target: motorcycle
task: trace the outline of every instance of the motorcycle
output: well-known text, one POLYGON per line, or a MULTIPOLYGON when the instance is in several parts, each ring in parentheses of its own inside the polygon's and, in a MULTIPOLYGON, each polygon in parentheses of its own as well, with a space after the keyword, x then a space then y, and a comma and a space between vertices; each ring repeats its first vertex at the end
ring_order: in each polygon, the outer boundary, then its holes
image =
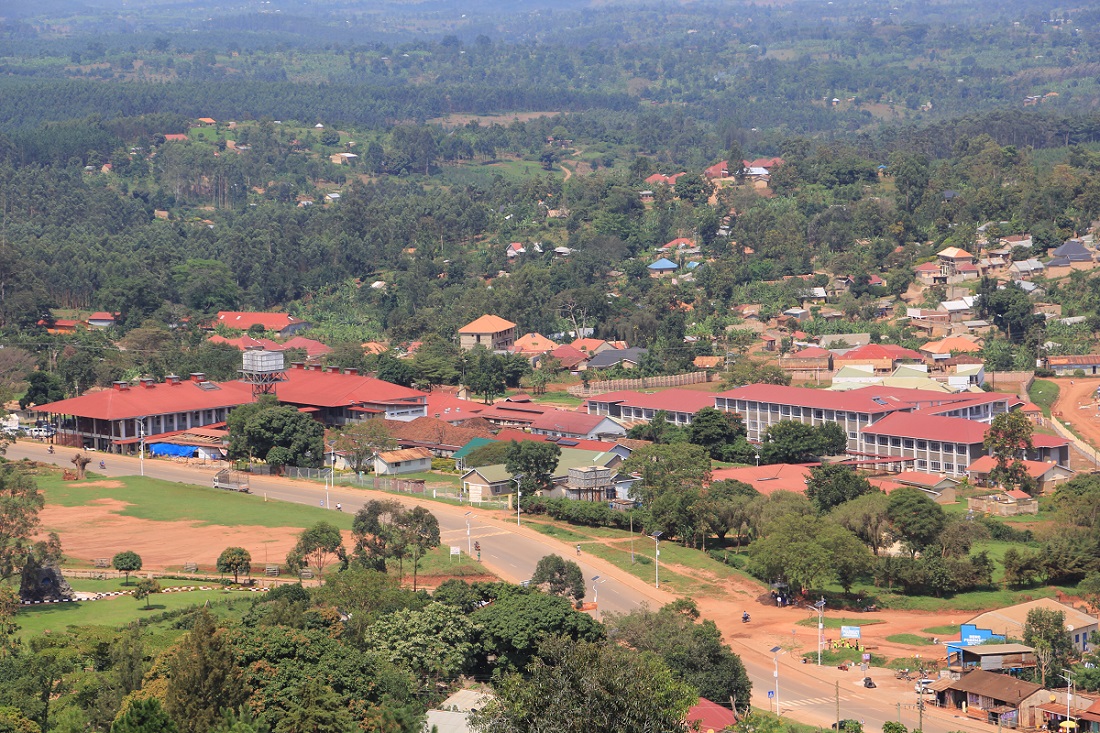
POLYGON ((105 461, 101 460, 99 463, 99 467, 101 470, 105 470, 105 461))
POLYGON ((47 450, 48 454, 52 455, 55 453, 55 449, 53 445, 50 445, 47 450))
POLYGON ((750 615, 746 612, 742 614, 742 619, 741 619, 743 623, 748 623, 750 620, 750 615))

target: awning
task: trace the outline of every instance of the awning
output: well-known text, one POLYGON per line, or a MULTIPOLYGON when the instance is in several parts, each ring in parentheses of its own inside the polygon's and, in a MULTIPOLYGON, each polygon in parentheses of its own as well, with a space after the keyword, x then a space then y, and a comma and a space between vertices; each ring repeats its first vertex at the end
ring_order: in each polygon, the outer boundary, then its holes
POLYGON ((153 456, 163 455, 164 456, 187 457, 194 457, 197 451, 196 447, 170 444, 166 443, 156 443, 148 446, 149 453, 153 456))
POLYGON ((949 689, 956 680, 954 680, 949 677, 945 677, 925 686, 925 689, 935 692, 941 692, 949 689))
POLYGON ((1008 705, 999 705, 989 708, 985 709, 985 712, 992 713, 1000 715, 1011 712, 1016 712, 1018 708, 1008 705))

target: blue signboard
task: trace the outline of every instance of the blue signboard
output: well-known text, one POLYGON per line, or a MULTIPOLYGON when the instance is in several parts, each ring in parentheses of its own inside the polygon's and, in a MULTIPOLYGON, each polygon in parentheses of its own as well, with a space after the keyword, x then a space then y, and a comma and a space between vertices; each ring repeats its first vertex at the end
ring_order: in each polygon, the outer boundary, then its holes
POLYGON ((861 626, 841 626, 841 631, 840 636, 844 639, 861 639, 861 626))

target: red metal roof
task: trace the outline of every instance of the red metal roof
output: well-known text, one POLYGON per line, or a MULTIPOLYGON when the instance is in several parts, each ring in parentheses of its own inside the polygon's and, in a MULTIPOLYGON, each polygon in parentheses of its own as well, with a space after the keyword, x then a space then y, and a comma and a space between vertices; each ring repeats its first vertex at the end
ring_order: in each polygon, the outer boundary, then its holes
POLYGON ((493 334, 505 331, 509 329, 515 328, 516 324, 494 315, 486 314, 459 329, 457 333, 464 334, 493 334))
POLYGON ((928 488, 932 488, 945 479, 945 476, 931 473, 916 471, 904 471, 893 477, 897 482, 910 485, 928 488))
POLYGON ((237 406, 252 401, 251 386, 238 382, 216 383, 216 389, 204 389, 188 380, 174 386, 164 383, 158 383, 148 387, 137 386, 126 389, 108 389, 35 407, 37 411, 107 420, 118 420, 160 414, 194 411, 237 406))
POLYGON ((812 408, 880 414, 911 408, 905 401, 889 397, 876 399, 876 394, 868 392, 862 389, 843 392, 834 392, 818 389, 761 384, 753 384, 720 393, 716 397, 746 400, 812 408))
POLYGON ((89 321, 94 320, 115 321, 118 315, 107 312, 96 312, 87 317, 89 321))
POLYGON ((279 384, 277 390, 280 402, 302 405, 324 407, 338 407, 358 405, 374 406, 426 400, 426 393, 366 376, 306 369, 291 369, 287 371, 288 381, 279 384))
POLYGON ((866 344, 866 345, 849 350, 840 358, 845 360, 858 359, 904 359, 923 360, 923 356, 915 351, 891 344, 866 344))
POLYGON ((528 441, 557 443, 564 448, 603 452, 609 451, 618 444, 614 442, 572 438, 561 439, 551 436, 530 433, 514 428, 503 428, 492 438, 496 441, 506 442, 513 441, 519 442, 528 441))
POLYGON ((332 348, 318 341, 300 336, 295 336, 282 344, 281 349, 304 349, 309 357, 313 357, 328 354, 332 352, 332 348))
POLYGON ((896 412, 863 429, 865 435, 879 435, 968 444, 982 443, 989 426, 986 424, 961 418, 945 417, 923 414, 896 412))
POLYGON ((226 344, 234 346, 242 351, 252 348, 262 348, 269 351, 280 351, 285 347, 269 339, 255 339, 245 334, 239 337, 233 338, 229 338, 216 334, 207 339, 210 343, 226 344))
POLYGON ((554 358, 558 359, 564 368, 569 369, 582 363, 588 360, 591 356, 568 344, 562 344, 549 353, 554 358))
POLYGON ((721 468, 713 470, 711 474, 711 481, 736 480, 748 484, 763 495, 769 495, 781 490, 802 493, 806 491, 806 483, 810 476, 811 465, 791 464, 774 464, 762 466, 753 466, 734 468, 721 468))
POLYGON ((217 321, 231 328, 245 330, 254 325, 261 325, 267 331, 281 331, 291 325, 302 323, 300 319, 286 313, 264 312, 244 312, 220 311, 217 315, 217 321))
POLYGON ((1038 433, 1032 434, 1032 445, 1036 448, 1047 448, 1067 446, 1070 440, 1064 438, 1038 433))
POLYGON ((724 731, 737 723, 737 718, 733 711, 704 698, 700 697, 698 703, 690 708, 685 718, 688 723, 698 722, 698 730, 702 733, 717 733, 724 731))
POLYGON ((826 358, 832 356, 831 352, 825 349, 818 347, 808 347, 791 354, 787 358, 805 359, 803 358, 826 358))

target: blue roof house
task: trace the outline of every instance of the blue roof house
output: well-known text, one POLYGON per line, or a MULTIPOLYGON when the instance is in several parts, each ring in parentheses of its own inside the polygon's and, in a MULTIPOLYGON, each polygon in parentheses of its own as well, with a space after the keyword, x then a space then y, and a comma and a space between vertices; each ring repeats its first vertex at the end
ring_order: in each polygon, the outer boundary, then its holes
POLYGON ((658 275, 673 272, 678 269, 678 265, 666 258, 661 258, 650 264, 647 268, 652 275, 658 275))

